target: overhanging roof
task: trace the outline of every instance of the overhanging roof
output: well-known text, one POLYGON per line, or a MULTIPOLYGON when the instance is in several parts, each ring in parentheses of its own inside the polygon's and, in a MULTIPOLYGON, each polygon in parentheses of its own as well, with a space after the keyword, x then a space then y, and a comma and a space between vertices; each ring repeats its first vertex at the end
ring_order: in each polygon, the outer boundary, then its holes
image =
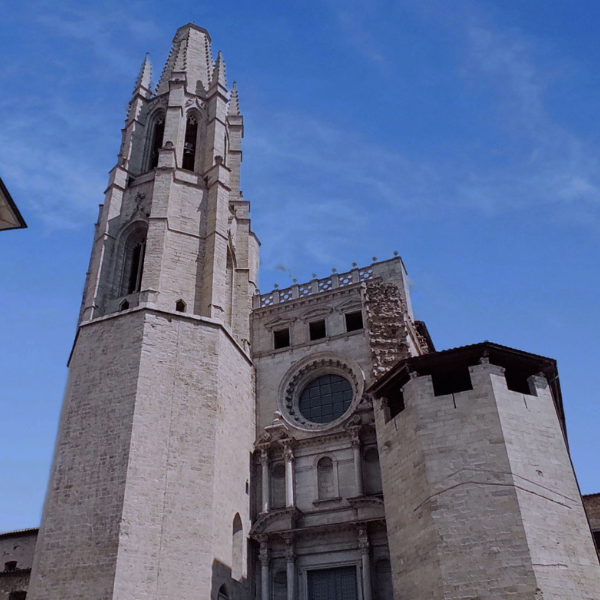
POLYGON ((498 365, 519 373, 524 378, 540 373, 544 375, 549 384, 561 424, 566 435, 566 429, 562 398, 556 360, 549 358, 518 350, 505 346, 486 341, 481 343, 435 352, 402 360, 397 363, 385 374, 375 381, 366 392, 378 397, 382 397, 392 390, 400 390, 410 378, 410 373, 415 372, 421 375, 430 375, 435 372, 446 372, 478 364, 480 358, 484 356, 488 357, 491 364, 498 365))
POLYGON ((0 230, 26 228, 27 225, 6 187, 1 178, 0 179, 0 230))

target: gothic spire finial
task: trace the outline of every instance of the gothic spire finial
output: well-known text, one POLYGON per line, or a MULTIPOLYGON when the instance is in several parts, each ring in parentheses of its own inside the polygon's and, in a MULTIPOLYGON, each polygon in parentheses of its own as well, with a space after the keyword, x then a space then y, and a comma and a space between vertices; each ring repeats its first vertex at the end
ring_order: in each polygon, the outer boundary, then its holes
POLYGON ((174 73, 185 73, 186 79, 186 87, 188 92, 194 94, 198 88, 199 81, 205 90, 209 87, 212 63, 211 56, 211 41, 210 36, 206 30, 192 23, 188 24, 178 29, 173 40, 173 44, 159 82, 157 90, 158 95, 169 92, 169 85, 174 73))
POLYGON ((136 117, 141 109, 140 98, 150 99, 152 95, 151 83, 152 73, 152 67, 148 53, 146 53, 137 78, 131 101, 129 103, 126 110, 126 122, 127 122, 136 117))
POLYGON ((151 62, 149 58, 149 53, 146 53, 136 82, 135 91, 136 91, 141 87, 147 90, 151 90, 152 66, 151 62))
POLYGON ((211 87, 219 85, 225 88, 227 87, 225 62, 221 51, 219 51, 215 63, 212 75, 211 83, 211 87))
POLYGON ((228 116, 236 116, 240 115, 239 97, 236 82, 233 82, 228 109, 228 116))

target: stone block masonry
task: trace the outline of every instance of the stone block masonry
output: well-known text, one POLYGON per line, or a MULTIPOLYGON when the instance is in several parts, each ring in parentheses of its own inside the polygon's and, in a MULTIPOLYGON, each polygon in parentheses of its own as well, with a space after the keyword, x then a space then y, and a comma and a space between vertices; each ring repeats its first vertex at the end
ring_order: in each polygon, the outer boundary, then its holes
MULTIPOLYGON (((385 400, 376 400, 376 417, 388 531, 395 592, 397 598, 460 600, 465 598, 504 599, 591 600, 598 597, 600 571, 562 431, 555 401, 544 376, 530 376, 530 394, 508 388, 503 366, 486 362, 468 367, 470 386, 455 373, 468 366, 460 363, 462 348, 430 357, 436 366, 419 363, 427 374, 421 375, 413 358, 398 366, 399 380, 388 386, 387 394, 392 396, 394 385, 401 386, 405 408, 392 418, 385 400), (439 393, 448 382, 455 384, 454 392, 439 393), (414 369, 412 379, 406 373, 414 369)), ((511 356, 513 371, 517 364, 511 356)))
MULTIPOLYGON (((81 328, 72 359, 57 448, 32 577, 29 598, 139 598, 192 597, 198 589, 210 589, 215 561, 232 569, 232 522, 239 513, 245 531, 249 531, 249 500, 244 486, 249 477, 249 455, 254 437, 253 372, 248 358, 220 325, 195 317, 169 314, 136 308, 131 312, 93 322, 81 328)), ((243 589, 245 584, 226 581, 243 589)))

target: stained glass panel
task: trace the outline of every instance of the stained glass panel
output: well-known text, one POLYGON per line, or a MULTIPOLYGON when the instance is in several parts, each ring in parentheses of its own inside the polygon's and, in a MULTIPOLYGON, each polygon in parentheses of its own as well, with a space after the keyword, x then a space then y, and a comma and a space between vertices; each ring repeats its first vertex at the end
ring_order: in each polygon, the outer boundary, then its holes
POLYGON ((348 409, 352 401, 353 394, 350 382, 339 375, 332 374, 319 377, 310 382, 302 391, 299 402, 299 410, 306 419, 314 423, 329 423, 341 417, 348 409))

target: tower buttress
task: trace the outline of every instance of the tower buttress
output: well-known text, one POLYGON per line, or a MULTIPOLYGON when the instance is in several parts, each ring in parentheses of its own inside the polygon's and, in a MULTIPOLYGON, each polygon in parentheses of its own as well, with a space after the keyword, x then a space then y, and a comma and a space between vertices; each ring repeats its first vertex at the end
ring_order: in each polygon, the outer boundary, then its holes
POLYGON ((241 196, 240 183, 240 170, 242 159, 242 150, 241 146, 244 133, 243 122, 243 118, 240 112, 239 96, 235 80, 232 86, 229 105, 228 106, 227 120, 229 133, 229 141, 228 162, 231 172, 230 178, 231 198, 232 201, 238 200, 241 196))

